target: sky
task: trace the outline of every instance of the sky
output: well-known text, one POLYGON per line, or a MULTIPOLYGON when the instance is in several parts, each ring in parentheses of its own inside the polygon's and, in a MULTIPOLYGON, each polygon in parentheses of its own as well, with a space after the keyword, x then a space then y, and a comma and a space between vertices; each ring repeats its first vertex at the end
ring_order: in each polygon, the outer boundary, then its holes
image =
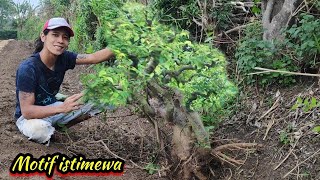
MULTIPOLYGON (((27 1, 29 1, 33 7, 36 7, 38 4, 39 6, 40 0, 26 0, 27 1)), ((16 3, 21 3, 25 1, 25 0, 16 0, 12 0, 16 3)))

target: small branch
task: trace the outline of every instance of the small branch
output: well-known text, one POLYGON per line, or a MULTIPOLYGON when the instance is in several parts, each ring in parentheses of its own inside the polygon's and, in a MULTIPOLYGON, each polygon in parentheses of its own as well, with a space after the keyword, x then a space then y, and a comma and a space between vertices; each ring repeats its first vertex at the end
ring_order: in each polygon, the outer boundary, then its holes
MULTIPOLYGON (((246 27, 253 24, 254 23, 250 23, 242 25, 236 27, 224 32, 224 34, 227 34, 231 33, 232 32, 237 31, 246 27)), ((223 33, 221 33, 216 36, 221 37, 223 34, 223 33)))
POLYGON ((154 53, 150 53, 155 55, 153 57, 152 55, 145 69, 145 71, 147 74, 151 74, 155 69, 159 63, 157 56, 158 58, 158 54, 154 53))
POLYGON ((179 70, 175 71, 167 71, 163 73, 165 74, 163 74, 167 82, 170 82, 168 81, 172 78, 176 78, 183 72, 187 70, 196 70, 196 68, 190 65, 184 65, 186 66, 182 66, 179 70))
POLYGON ((319 154, 320 153, 320 149, 313 154, 301 162, 299 163, 293 168, 285 175, 281 178, 284 179, 293 171, 302 164, 304 163, 311 158, 319 154))
POLYGON ((263 138, 263 140, 265 140, 271 128, 275 122, 274 119, 274 114, 273 114, 271 119, 268 124, 267 127, 265 134, 263 138))
POLYGON ((280 99, 280 96, 279 96, 274 103, 271 108, 262 115, 257 121, 261 120, 263 118, 277 107, 278 107, 279 103, 278 103, 280 99))
POLYGON ((286 157, 272 170, 274 170, 278 169, 288 158, 292 153, 295 147, 296 146, 299 139, 298 139, 290 150, 286 157))
POLYGON ((260 72, 250 73, 248 75, 260 74, 265 73, 273 72, 286 74, 297 75, 307 76, 320 77, 320 74, 313 74, 307 73, 291 72, 289 71, 275 70, 264 68, 256 67, 253 69, 257 70, 261 70, 264 72, 260 72))
POLYGON ((120 159, 124 161, 125 161, 127 160, 119 156, 112 152, 104 142, 103 140, 97 140, 99 141, 88 142, 91 143, 101 143, 104 147, 107 152, 113 156, 120 159))

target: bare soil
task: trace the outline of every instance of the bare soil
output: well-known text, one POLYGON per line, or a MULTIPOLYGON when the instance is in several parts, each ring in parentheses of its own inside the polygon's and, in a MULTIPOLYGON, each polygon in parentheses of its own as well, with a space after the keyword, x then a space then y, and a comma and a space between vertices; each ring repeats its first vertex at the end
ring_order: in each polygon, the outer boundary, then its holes
MULTIPOLYGON (((256 90, 246 89, 247 94, 241 94, 238 101, 233 110, 233 116, 225 120, 214 130, 212 141, 213 147, 231 143, 258 143, 262 146, 257 149, 230 149, 223 152, 229 157, 243 161, 242 165, 232 165, 220 159, 214 157, 202 172, 209 179, 258 180, 297 179, 320 180, 320 135, 311 131, 315 125, 320 125, 320 115, 318 107, 307 112, 300 109, 295 110, 291 109, 297 97, 320 97, 320 91, 317 84, 310 81, 303 80, 297 86, 285 88, 272 87, 267 90, 256 90), (280 93, 276 96, 278 89, 280 93)), ((147 120, 138 116, 127 107, 123 107, 97 116, 74 126, 65 132, 55 132, 49 147, 28 140, 17 129, 13 115, 15 107, 15 73, 20 62, 31 54, 33 49, 31 43, 22 41, 11 40, 5 42, 0 40, 0 156, 0 179, 16 179, 9 175, 9 168, 14 158, 20 153, 31 153, 35 158, 57 152, 70 156, 82 154, 89 158, 109 158, 120 157, 126 160, 126 167, 123 176, 117 177, 72 176, 62 177, 55 175, 54 179, 161 179, 169 179, 168 164, 160 157, 154 130, 147 120), (144 169, 148 164, 159 165, 159 171, 151 175, 144 169)), ((66 76, 61 88, 61 93, 68 95, 80 92, 82 88, 80 81, 80 75, 93 71, 87 66, 78 66, 73 70, 69 71, 66 76)), ((41 175, 32 177, 22 177, 17 179, 47 179, 41 175)))

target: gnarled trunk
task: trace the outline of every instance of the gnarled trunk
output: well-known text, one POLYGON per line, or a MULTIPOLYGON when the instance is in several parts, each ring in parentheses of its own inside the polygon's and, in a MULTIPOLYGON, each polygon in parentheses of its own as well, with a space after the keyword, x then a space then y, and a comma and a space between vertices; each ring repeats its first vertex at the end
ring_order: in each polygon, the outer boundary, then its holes
POLYGON ((283 38, 281 34, 281 30, 287 28, 288 25, 291 19, 294 15, 295 10, 296 10, 300 0, 263 0, 262 3, 262 14, 263 16, 262 20, 264 32, 263 37, 264 40, 271 40, 280 38, 281 39, 283 38))

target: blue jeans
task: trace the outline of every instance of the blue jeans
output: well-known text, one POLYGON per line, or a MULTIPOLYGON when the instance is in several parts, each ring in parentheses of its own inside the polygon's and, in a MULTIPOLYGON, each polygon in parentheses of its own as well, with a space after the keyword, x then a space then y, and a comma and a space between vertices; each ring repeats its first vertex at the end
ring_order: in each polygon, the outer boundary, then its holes
MULTIPOLYGON (((58 124, 67 124, 67 123, 84 114, 88 114, 92 116, 93 115, 99 111, 93 109, 93 104, 89 103, 88 103, 84 105, 78 110, 73 111, 69 113, 62 113, 51 116, 41 119, 31 119, 27 120, 22 115, 21 117, 17 119, 16 124, 18 128, 21 133, 28 137, 29 140, 34 140, 39 143, 44 143, 48 141, 49 141, 55 130, 54 126, 58 124)), ((61 104, 64 103, 59 101, 49 105, 50 106, 56 106, 61 104)))

